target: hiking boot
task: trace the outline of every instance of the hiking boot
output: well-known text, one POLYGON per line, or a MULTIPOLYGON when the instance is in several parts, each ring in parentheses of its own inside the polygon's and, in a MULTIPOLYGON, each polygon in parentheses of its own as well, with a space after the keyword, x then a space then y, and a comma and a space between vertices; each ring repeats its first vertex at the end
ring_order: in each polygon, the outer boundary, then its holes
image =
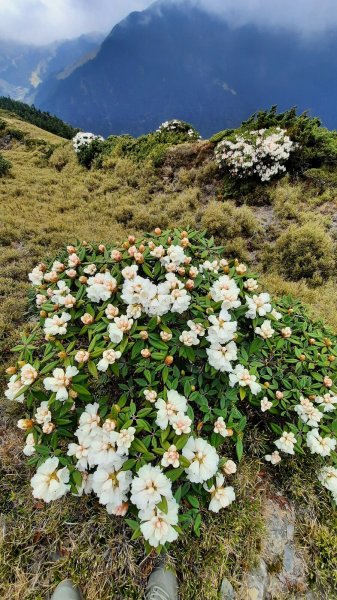
POLYGON ((52 596, 51 595, 51 600, 83 600, 82 595, 78 587, 74 585, 70 579, 65 579, 57 586, 52 596))
POLYGON ((178 582, 175 574, 172 570, 161 567, 157 567, 151 574, 148 581, 145 596, 145 600, 178 600, 178 582))

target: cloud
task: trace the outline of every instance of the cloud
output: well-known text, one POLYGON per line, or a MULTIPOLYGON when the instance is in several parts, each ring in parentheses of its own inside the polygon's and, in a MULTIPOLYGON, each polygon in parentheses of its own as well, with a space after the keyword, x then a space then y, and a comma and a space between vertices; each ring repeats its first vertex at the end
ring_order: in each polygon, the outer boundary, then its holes
MULTIPOLYGON (((107 32, 118 22, 134 10, 143 10, 151 4, 153 0, 0 0, 0 38, 11 38, 19 41, 37 44, 48 43, 56 39, 72 38, 88 32, 97 31, 107 32)), ((162 0, 162 2, 191 3, 225 18, 232 27, 238 27, 248 24, 253 24, 270 28, 283 27, 305 34, 310 34, 337 28, 337 19, 336 0, 162 0)))
POLYGON ((142 10, 151 4, 151 0, 0 0, 0 39, 12 39, 26 43, 41 44, 48 43, 57 39, 73 38, 85 33, 96 31, 109 32, 114 25, 134 10, 142 10))
POLYGON ((331 29, 337 29, 337 12, 336 0, 193 0, 195 4, 200 6, 205 10, 219 15, 225 18, 231 27, 238 27, 250 24, 271 28, 284 28, 296 31, 303 34, 319 33, 331 29))

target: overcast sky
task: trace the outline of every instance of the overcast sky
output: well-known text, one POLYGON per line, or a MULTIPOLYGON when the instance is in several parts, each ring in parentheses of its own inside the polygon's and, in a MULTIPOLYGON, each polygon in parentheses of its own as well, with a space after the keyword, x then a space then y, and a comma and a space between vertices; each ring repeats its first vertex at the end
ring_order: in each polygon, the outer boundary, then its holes
MULTIPOLYGON (((54 40, 75 37, 84 33, 95 31, 108 32, 115 24, 134 10, 142 10, 151 4, 153 0, 0 0, 0 38, 8 38, 37 44, 46 43, 54 40)), ((270 27, 287 27, 298 30, 302 34, 313 34, 337 26, 337 0, 189 0, 223 16, 235 27, 248 23, 253 23, 270 27)), ((186 0, 164 0, 168 2, 183 2, 186 0)))

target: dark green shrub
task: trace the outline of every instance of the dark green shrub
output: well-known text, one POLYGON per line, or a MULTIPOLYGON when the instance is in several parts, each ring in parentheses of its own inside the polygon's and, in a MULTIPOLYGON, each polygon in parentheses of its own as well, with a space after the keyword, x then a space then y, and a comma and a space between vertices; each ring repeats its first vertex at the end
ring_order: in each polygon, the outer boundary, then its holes
POLYGON ((17 141, 23 141, 25 137, 25 136, 24 132, 16 128, 7 128, 6 130, 6 134, 7 134, 13 139, 17 141))
POLYGON ((104 142, 99 139, 95 139, 89 144, 84 145, 78 150, 77 154, 78 160, 80 164, 88 169, 92 167, 93 165, 99 168, 102 166, 102 151, 104 142))
POLYGON ((8 175, 12 166, 11 162, 8 160, 0 153, 0 177, 8 175))

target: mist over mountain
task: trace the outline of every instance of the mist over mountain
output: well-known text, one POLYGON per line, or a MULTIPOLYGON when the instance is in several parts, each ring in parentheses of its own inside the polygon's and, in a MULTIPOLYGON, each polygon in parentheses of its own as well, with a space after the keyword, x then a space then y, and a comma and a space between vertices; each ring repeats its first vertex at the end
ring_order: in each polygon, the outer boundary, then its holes
POLYGON ((336 127, 335 99, 337 90, 337 79, 334 70, 337 53, 337 36, 332 32, 304 38, 296 31, 247 25, 234 28, 228 25, 225 20, 190 3, 167 3, 157 2, 144 11, 132 13, 124 20, 113 28, 95 57, 76 69, 67 77, 37 89, 36 105, 57 115, 76 126, 105 135, 127 133, 138 135, 154 129, 165 119, 178 118, 192 122, 205 136, 225 127, 234 127, 258 108, 267 108, 276 103, 281 110, 296 104, 300 110, 309 109, 313 115, 320 116, 327 127, 336 127))
MULTIPOLYGON (((17 100, 21 100, 33 103, 38 86, 51 78, 59 76, 66 69, 68 75, 75 66, 93 56, 104 36, 103 34, 87 34, 71 40, 62 40, 43 46, 25 44, 11 40, 0 40, 0 95, 9 96, 17 100)), ((49 90, 53 89, 51 84, 49 90)))

